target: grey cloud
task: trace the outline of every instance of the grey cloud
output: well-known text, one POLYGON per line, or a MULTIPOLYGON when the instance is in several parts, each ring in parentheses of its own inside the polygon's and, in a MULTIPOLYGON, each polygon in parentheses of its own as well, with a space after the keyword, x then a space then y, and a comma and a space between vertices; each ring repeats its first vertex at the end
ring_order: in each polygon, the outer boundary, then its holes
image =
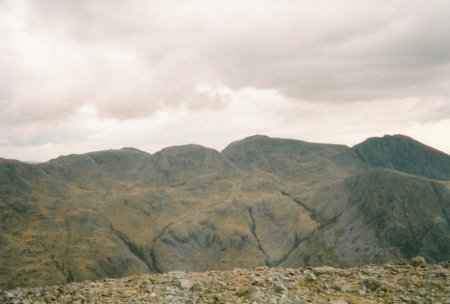
MULTIPOLYGON (((446 69, 450 61, 450 36, 447 30, 450 16, 445 16, 450 10, 450 4, 442 4, 425 14, 416 4, 417 11, 402 14, 400 10, 389 18, 374 18, 371 24, 364 23, 362 30, 356 22, 351 29, 346 27, 337 30, 319 29, 317 41, 304 44, 295 40, 295 33, 291 32, 291 39, 279 39, 285 41, 283 45, 266 43, 266 39, 278 40, 269 35, 256 43, 249 44, 235 50, 229 65, 246 69, 231 69, 226 79, 237 87, 242 86, 271 87, 290 97, 331 102, 339 102, 369 100, 380 98, 405 97, 419 95, 441 94, 449 96, 449 88, 443 80, 448 81, 449 75, 446 69), (289 53, 284 50, 296 50, 296 53, 289 53), (336 31, 338 37, 333 37, 336 31)), ((298 40, 303 40, 300 34, 298 40)))
MULTIPOLYGON (((0 115, 8 115, 12 122, 46 120, 50 117, 66 118, 74 114, 82 104, 93 104, 100 118, 130 119, 146 117, 160 109, 178 107, 219 109, 227 106, 227 96, 197 92, 196 87, 203 84, 213 88, 222 85, 237 90, 244 88, 272 89, 293 100, 332 103, 356 102, 398 98, 440 96, 449 99, 450 31, 450 2, 436 0, 426 1, 313 1, 173 1, 47 1, 25 1, 25 26, 30 33, 44 33, 43 43, 49 43, 61 60, 49 72, 40 67, 15 65, 18 71, 12 71, 8 87, 0 86, 0 96, 6 96, 15 105, 11 111, 0 110, 0 115), (60 81, 61 91, 41 90, 41 83, 60 81), (25 99, 20 92, 24 81, 32 81, 31 98, 25 99), (41 77, 31 79, 25 75, 31 72, 41 77)), ((9 49, 5 38, 0 44, 0 56, 9 49)), ((12 62, 21 62, 20 55, 12 62)))

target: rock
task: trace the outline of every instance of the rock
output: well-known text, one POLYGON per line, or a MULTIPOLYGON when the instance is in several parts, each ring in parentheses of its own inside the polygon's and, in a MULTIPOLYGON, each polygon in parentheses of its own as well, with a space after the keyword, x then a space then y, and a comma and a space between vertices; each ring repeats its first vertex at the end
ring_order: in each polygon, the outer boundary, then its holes
POLYGON ((366 279, 361 282, 361 285, 364 289, 372 291, 376 291, 378 289, 382 287, 382 285, 379 281, 372 279, 366 279))
POLYGON ((412 258, 410 264, 415 267, 426 267, 428 265, 424 257, 420 256, 415 256, 417 257, 412 258))
POLYGON ((263 284, 262 278, 261 277, 253 276, 251 277, 252 283, 252 285, 257 286, 262 286, 263 284))
POLYGON ((190 289, 192 288, 194 283, 192 281, 185 279, 179 279, 181 280, 176 280, 174 284, 181 289, 190 289))
POLYGON ((349 285, 348 285, 345 283, 341 282, 337 282, 337 283, 332 285, 331 288, 338 291, 343 292, 344 292, 344 293, 349 291, 350 289, 349 285))
POLYGON ((251 295, 255 290, 254 288, 242 288, 236 291, 236 295, 239 297, 247 297, 251 295))
POLYGON ((199 282, 194 282, 191 287, 191 290, 194 291, 200 291, 204 289, 203 284, 199 282))
POLYGON ((253 301, 257 303, 261 303, 264 298, 265 298, 265 293, 260 290, 255 290, 257 291, 252 294, 251 295, 251 301, 253 301))
POLYGON ((439 278, 446 278, 448 277, 447 273, 441 270, 435 270, 437 271, 433 271, 433 276, 439 278))
POLYGON ((403 277, 399 278, 397 282, 398 282, 399 285, 405 287, 409 287, 414 285, 414 282, 411 277, 403 277))
POLYGON ((317 280, 317 277, 313 274, 315 273, 309 272, 305 272, 305 278, 307 282, 312 282, 317 280))
POLYGON ((327 266, 323 266, 321 267, 314 267, 313 270, 314 274, 319 276, 325 274, 331 275, 335 274, 336 270, 334 267, 327 266))
POLYGON ((280 283, 276 283, 275 285, 274 283, 274 291, 278 293, 282 293, 286 291, 287 289, 284 285, 280 283))
POLYGON ((147 276, 136 276, 120 279, 111 279, 102 281, 76 283, 54 287, 22 288, 0 292, 0 303, 10 304, 15 303, 80 303, 196 303, 283 303, 287 304, 326 303, 336 304, 375 303, 448 303, 443 300, 448 298, 449 280, 450 270, 442 266, 413 267, 409 265, 392 265, 388 267, 371 265, 356 269, 339 269, 319 268, 317 278, 312 268, 294 270, 278 268, 264 269, 239 269, 239 271, 215 271, 192 273, 180 272, 147 276))
POLYGON ((279 299, 278 297, 277 304, 289 304, 292 302, 284 295, 282 295, 279 299))

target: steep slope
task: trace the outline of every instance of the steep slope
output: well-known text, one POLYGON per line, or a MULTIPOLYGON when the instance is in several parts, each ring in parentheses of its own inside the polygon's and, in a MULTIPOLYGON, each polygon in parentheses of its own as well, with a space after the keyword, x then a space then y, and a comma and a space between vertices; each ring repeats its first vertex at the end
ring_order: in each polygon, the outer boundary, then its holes
POLYGON ((239 173, 234 166, 216 150, 203 147, 199 145, 186 145, 182 146, 177 146, 166 148, 154 154, 142 169, 141 176, 141 180, 146 183, 163 184, 163 185, 180 183, 184 181, 189 181, 200 178, 210 178, 214 176, 230 177, 239 173))
MULTIPOLYGON (((147 266, 128 251, 128 246, 114 233, 109 222, 95 203, 101 196, 99 192, 89 192, 79 187, 86 180, 95 185, 97 176, 90 176, 87 170, 81 182, 66 182, 64 178, 74 179, 67 170, 74 166, 58 166, 57 175, 53 177, 45 170, 46 166, 1 161, 0 172, 8 176, 0 181, 0 247, 0 282, 5 286, 50 284, 109 276, 120 276, 146 272, 147 266)), ((129 212, 122 215, 132 217, 129 212)), ((108 185, 114 187, 113 183, 108 185)))
POLYGON ((139 171, 152 156, 145 152, 132 148, 124 148, 119 150, 110 150, 93 152, 79 155, 74 154, 66 156, 61 156, 48 162, 35 165, 36 167, 41 169, 51 176, 60 178, 62 180, 75 182, 81 186, 88 186, 93 183, 102 182, 101 179, 128 180, 137 180, 139 171))
POLYGON ((360 175, 352 177, 342 182, 321 189, 311 195, 309 205, 316 213, 321 215, 320 226, 310 238, 296 249, 283 265, 288 266, 330 264, 348 266, 398 261, 405 258, 421 255, 433 262, 450 259, 450 191, 442 183, 386 169, 374 169, 360 175))
POLYGON ((348 266, 399 260, 419 253, 434 262, 449 259, 449 200, 450 182, 441 182, 386 169, 369 169, 354 149, 345 146, 309 143, 295 140, 275 139, 263 136, 255 136, 231 144, 222 152, 196 145, 177 146, 164 149, 152 155, 130 148, 59 157, 46 163, 32 165, 10 160, 0 160, 0 287, 43 285, 144 273, 165 272, 174 270, 195 271, 261 266, 298 266, 323 263, 348 266))
POLYGON ((136 273, 161 272, 178 269, 197 270, 216 268, 227 269, 239 266, 273 264, 289 251, 295 239, 311 233, 316 225, 301 207, 286 198, 266 179, 253 177, 243 173, 217 151, 198 146, 190 145, 165 149, 151 156, 137 151, 106 151, 62 157, 40 165, 28 165, 11 161, 0 167, 10 188, 2 184, 2 216, 15 219, 4 220, 1 231, 0 274, 1 285, 6 286, 51 284, 105 277, 119 277, 136 273), (13 208, 22 208, 22 213, 15 212, 13 208))
POLYGON ((381 138, 370 138, 362 143, 355 146, 353 148, 363 161, 371 167, 376 168, 380 167, 389 168, 404 172, 434 179, 445 180, 450 180, 450 156, 444 153, 420 143, 408 137, 401 135, 395 135, 393 136, 385 136, 381 138))
POLYGON ((222 151, 222 154, 244 171, 249 172, 254 175, 256 174, 274 177, 281 183, 280 188, 288 188, 290 192, 304 192, 316 187, 325 185, 333 182, 361 172, 367 168, 354 151, 346 146, 340 145, 309 143, 304 141, 284 139, 272 138, 265 136, 257 135, 232 143, 222 151))

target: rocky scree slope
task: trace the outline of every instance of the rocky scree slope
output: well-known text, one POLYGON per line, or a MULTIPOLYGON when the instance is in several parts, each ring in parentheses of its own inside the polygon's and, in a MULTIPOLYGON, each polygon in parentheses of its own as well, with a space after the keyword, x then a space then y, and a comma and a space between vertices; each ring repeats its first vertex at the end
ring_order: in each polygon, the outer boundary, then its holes
POLYGON ((0 292, 0 302, 5 303, 165 303, 312 303, 340 304, 363 303, 429 303, 440 304, 449 303, 450 281, 449 263, 444 263, 428 266, 423 258, 417 257, 412 260, 412 265, 368 265, 358 268, 339 269, 327 266, 291 269, 287 268, 269 268, 265 266, 252 269, 244 269, 236 268, 231 271, 213 271, 192 273, 180 272, 134 276, 118 279, 108 279, 57 286, 33 288, 20 288, 0 292))
POLYGON ((261 136, 253 136, 231 144, 221 152, 196 145, 176 146, 151 154, 131 148, 65 156, 43 163, 33 165, 11 160, 0 160, 0 287, 24 286, 55 285, 76 281, 173 271, 202 271, 264 266, 305 267, 326 264, 343 267, 375 263, 397 262, 419 254, 433 263, 449 259, 450 182, 444 179, 449 156, 404 137, 395 136, 389 139, 389 155, 400 149, 404 164, 427 164, 428 171, 388 164, 376 165, 365 156, 383 152, 370 153, 371 145, 360 144, 353 148, 340 145, 320 144, 261 136), (426 153, 406 152, 419 151, 426 149, 426 153))

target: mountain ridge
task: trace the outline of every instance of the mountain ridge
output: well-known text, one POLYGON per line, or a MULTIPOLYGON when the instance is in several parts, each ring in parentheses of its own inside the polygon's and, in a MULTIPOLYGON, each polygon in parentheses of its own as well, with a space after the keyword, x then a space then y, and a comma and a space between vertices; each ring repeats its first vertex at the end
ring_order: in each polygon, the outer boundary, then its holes
MULTIPOLYGON (((358 266, 368 263, 397 262, 420 253, 433 263, 450 258, 450 249, 445 245, 449 239, 450 178, 446 181, 431 179, 429 173, 442 172, 434 167, 427 171, 417 169, 411 173, 410 167, 390 168, 376 168, 370 158, 364 162, 355 150, 377 156, 381 153, 367 145, 350 148, 344 145, 320 144, 258 135, 234 142, 220 152, 200 145, 186 145, 169 147, 152 154, 131 148, 62 156, 44 163, 28 164, 18 161, 0 159, 0 286, 7 287, 49 284, 177 270, 185 271, 224 270, 240 267, 272 266, 295 267, 328 264, 338 266, 358 266)), ((423 163, 420 157, 433 164, 429 157, 447 161, 450 156, 423 148, 422 144, 404 145, 404 138, 395 137, 401 151, 408 149, 421 152, 401 153, 405 163, 423 163), (408 159, 412 155, 418 159, 408 159)), ((383 153, 397 151, 382 149, 383 153)))
POLYGON ((343 144, 320 143, 314 142, 310 142, 297 139, 290 139, 274 137, 270 137, 266 135, 256 134, 257 135, 248 136, 240 140, 234 141, 221 150, 219 150, 198 144, 193 143, 189 144, 177 145, 165 147, 153 153, 147 152, 134 147, 125 147, 114 149, 99 150, 83 153, 61 155, 46 161, 34 162, 36 161, 20 161, 22 160, 4 158, 0 157, 0 161, 5 160, 12 161, 12 160, 31 165, 38 165, 43 164, 63 158, 70 157, 75 157, 85 155, 92 155, 106 153, 114 153, 127 152, 127 151, 140 153, 149 156, 156 154, 168 149, 183 149, 189 147, 195 147, 213 150, 223 154, 230 146, 244 142, 259 140, 268 140, 281 141, 305 144, 306 145, 329 146, 356 149, 360 146, 369 141, 380 141, 389 138, 404 139, 431 150, 436 153, 448 156, 448 154, 442 151, 422 143, 408 136, 402 134, 388 135, 384 135, 381 137, 372 137, 368 138, 362 142, 354 145, 350 147, 350 146, 343 144))
POLYGON ((361 143, 354 146, 353 148, 363 161, 372 167, 385 167, 395 169, 404 172, 423 176, 435 179, 450 180, 450 159, 447 154, 431 147, 425 145, 409 137, 402 135, 396 135, 392 136, 386 135, 380 138, 376 137, 370 138, 361 143))

